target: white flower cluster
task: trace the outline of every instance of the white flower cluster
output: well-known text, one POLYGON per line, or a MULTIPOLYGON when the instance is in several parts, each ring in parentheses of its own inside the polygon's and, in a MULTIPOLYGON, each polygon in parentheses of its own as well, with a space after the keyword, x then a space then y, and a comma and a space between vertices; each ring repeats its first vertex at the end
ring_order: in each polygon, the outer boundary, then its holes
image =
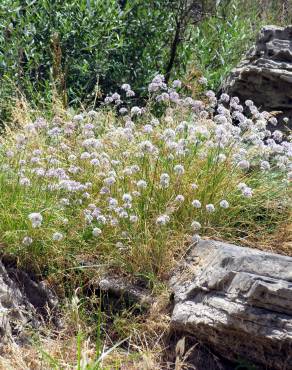
MULTIPOLYGON (((223 93, 218 99, 213 91, 208 91, 202 101, 180 95, 181 81, 175 79, 169 88, 162 75, 156 75, 147 88, 151 99, 166 111, 163 115, 156 118, 151 107, 125 105, 135 94, 130 85, 125 83, 121 86, 120 93, 115 92, 105 98, 105 104, 113 104, 117 113, 109 122, 107 114, 91 110, 64 120, 57 116, 50 123, 41 118, 25 126, 23 131, 15 135, 15 143, 2 146, 1 172, 8 182, 17 177, 16 184, 25 194, 33 196, 34 188, 42 192, 44 205, 47 198, 53 200, 56 211, 51 218, 60 222, 50 230, 61 230, 50 234, 50 241, 62 243, 72 227, 82 227, 82 234, 87 232, 96 243, 107 238, 122 251, 126 250, 127 241, 148 229, 149 234, 163 232, 169 227, 186 222, 194 233, 192 241, 199 240, 198 230, 204 232, 206 223, 218 219, 240 203, 245 204, 257 195, 257 181, 250 181, 256 173, 261 178, 268 178, 272 172, 285 181, 292 181, 291 168, 292 144, 282 132, 270 127, 277 124, 277 120, 266 112, 260 112, 250 99, 241 105, 239 99, 223 93), (82 221, 76 222, 81 213, 82 221)), ((43 215, 47 223, 52 222, 46 216, 47 208, 39 206, 41 213, 33 212, 28 217, 33 229, 39 229, 43 223, 43 215)), ((31 230, 22 234, 20 240, 24 246, 29 246, 36 240, 39 230, 31 230)), ((206 86, 207 80, 201 77, 199 83, 206 86)))

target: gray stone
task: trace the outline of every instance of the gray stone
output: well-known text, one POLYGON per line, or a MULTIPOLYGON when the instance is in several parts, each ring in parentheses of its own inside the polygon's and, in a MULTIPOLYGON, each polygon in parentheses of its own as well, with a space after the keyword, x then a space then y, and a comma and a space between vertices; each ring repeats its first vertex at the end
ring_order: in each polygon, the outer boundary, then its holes
POLYGON ((170 286, 174 294, 174 308, 171 319, 172 327, 177 331, 190 334, 203 343, 207 344, 218 353, 229 360, 246 359, 265 368, 284 370, 292 369, 292 258, 280 255, 262 252, 255 249, 245 248, 216 241, 207 241, 200 242, 191 249, 188 256, 178 269, 170 281, 170 286))
POLYGON ((110 276, 104 276, 100 278, 96 285, 103 293, 107 293, 111 295, 117 299, 121 299, 125 301, 129 305, 133 304, 137 304, 144 308, 149 308, 154 301, 150 291, 148 289, 140 287, 122 277, 108 275, 110 276))
POLYGON ((285 116, 292 118, 292 25, 284 28, 275 26, 265 26, 260 32, 255 45, 251 49, 235 69, 233 69, 223 84, 222 90, 233 96, 237 96, 243 101, 247 99, 253 100, 257 106, 267 111, 276 111, 283 112, 282 117, 285 116))
POLYGON ((50 311, 52 312, 57 305, 58 301, 46 284, 42 282, 38 283, 34 281, 24 272, 15 268, 11 267, 6 268, 2 262, 0 262, 0 345, 10 341, 14 341, 20 344, 28 340, 28 336, 27 332, 32 328, 37 329, 45 319, 50 311))

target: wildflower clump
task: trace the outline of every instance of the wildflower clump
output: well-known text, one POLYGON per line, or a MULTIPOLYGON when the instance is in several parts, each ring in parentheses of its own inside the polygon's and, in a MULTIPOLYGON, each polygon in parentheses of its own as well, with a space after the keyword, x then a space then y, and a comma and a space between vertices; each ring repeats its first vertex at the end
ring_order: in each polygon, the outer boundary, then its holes
POLYGON ((21 129, 2 138, 0 161, 0 184, 1 188, 0 219, 1 241, 10 252, 20 256, 23 263, 29 263, 38 268, 44 265, 48 270, 76 265, 89 258, 124 272, 145 276, 164 276, 175 261, 183 255, 188 244, 206 236, 218 237, 242 243, 256 233, 267 233, 274 230, 288 212, 288 181, 291 177, 291 144, 279 131, 269 131, 269 116, 267 112, 260 112, 250 100, 243 105, 236 99, 223 94, 219 99, 209 90, 202 101, 180 95, 181 83, 177 80, 168 88, 162 75, 157 75, 149 86, 150 101, 145 107, 131 106, 123 102, 135 95, 128 84, 122 85, 120 92, 106 97, 104 106, 97 111, 83 112, 75 116, 65 112, 62 117, 56 116, 50 121, 40 118, 24 123, 21 129))

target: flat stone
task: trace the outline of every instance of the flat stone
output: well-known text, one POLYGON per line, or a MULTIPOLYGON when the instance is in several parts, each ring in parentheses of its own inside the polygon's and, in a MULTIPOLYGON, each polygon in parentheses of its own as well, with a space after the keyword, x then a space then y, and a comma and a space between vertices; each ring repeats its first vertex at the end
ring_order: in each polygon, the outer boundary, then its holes
POLYGON ((243 358, 266 368, 284 370, 292 369, 292 257, 263 252, 255 249, 241 247, 221 242, 205 240, 200 242, 192 248, 188 256, 170 280, 170 286, 174 294, 174 307, 171 320, 172 328, 177 331, 193 335, 196 339, 208 345, 223 357, 233 361, 243 358))

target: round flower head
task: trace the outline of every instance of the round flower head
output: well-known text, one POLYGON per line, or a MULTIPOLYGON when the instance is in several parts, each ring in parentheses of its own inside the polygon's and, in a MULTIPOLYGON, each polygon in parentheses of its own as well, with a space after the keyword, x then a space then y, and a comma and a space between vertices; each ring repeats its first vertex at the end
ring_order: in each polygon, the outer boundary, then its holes
POLYGON ((215 208, 213 204, 207 204, 206 207, 207 212, 209 213, 213 213, 215 210, 215 208))
POLYGON ((21 185, 26 186, 30 186, 31 183, 29 179, 25 177, 21 177, 23 178, 20 178, 19 183, 21 185))
MULTIPOLYGON (((128 97, 132 97, 135 96, 135 92, 133 90, 129 90, 126 92, 126 96, 128 97)), ((142 109, 141 112, 142 114, 142 109)))
POLYGON ((246 187, 242 189, 242 193, 244 197, 249 198, 251 198, 253 194, 253 192, 251 188, 246 186, 246 187))
POLYGON ((142 112, 141 108, 140 108, 136 106, 135 106, 131 108, 131 114, 132 116, 137 115, 141 115, 142 113, 142 112))
POLYGON ((123 107, 119 109, 119 113, 123 115, 127 113, 128 112, 127 108, 123 107))
POLYGON ((77 158, 76 155, 72 154, 68 156, 68 161, 72 162, 76 161, 77 158))
POLYGON ((121 87, 122 90, 127 91, 131 90, 131 86, 130 85, 125 83, 125 85, 124 83, 121 87))
POLYGON ((116 245, 117 249, 122 250, 124 250, 126 248, 124 244, 121 242, 117 242, 116 245))
POLYGON ((160 180, 160 184, 163 188, 167 188, 169 186, 170 178, 168 174, 167 173, 163 173, 162 175, 161 173, 160 180))
POLYGON ((133 223, 137 223, 138 221, 138 216, 134 215, 131 215, 129 218, 130 222, 133 223))
POLYGON ((28 218, 29 218, 32 224, 32 227, 35 228, 40 227, 42 223, 43 219, 42 215, 39 213, 33 213, 29 214, 28 218))
POLYGON ((112 177, 109 177, 105 179, 104 178, 103 184, 104 182, 104 185, 108 186, 112 186, 116 181, 115 177, 114 176, 110 176, 112 177))
POLYGON ((91 165, 95 166, 99 166, 100 164, 99 160, 96 158, 94 158, 90 161, 91 165))
POLYGON ((241 182, 237 185, 237 187, 239 190, 243 190, 246 186, 247 188, 247 185, 245 183, 241 182))
POLYGON ((140 189, 145 189, 147 186, 147 182, 143 180, 139 180, 138 182, 137 180, 137 187, 140 189))
POLYGON ((87 152, 83 152, 80 157, 82 160, 87 159, 91 158, 90 157, 90 154, 87 152))
POLYGON ((208 81, 205 77, 201 76, 203 77, 201 77, 198 79, 198 83, 202 85, 207 85, 208 81))
POLYGON ((139 145, 139 147, 143 153, 153 153, 155 150, 155 146, 150 142, 152 141, 146 140, 142 142, 139 145))
POLYGON ((184 174, 185 171, 183 165, 178 164, 178 165, 175 166, 174 169, 175 174, 179 176, 184 174))
POLYGON ((66 206, 70 205, 70 200, 66 198, 61 198, 60 200, 60 204, 64 206, 66 206))
POLYGON ((14 152, 12 150, 8 150, 6 153, 6 155, 9 159, 10 158, 14 157, 14 152))
POLYGON ((220 203, 220 207, 225 209, 229 208, 229 204, 227 200, 221 200, 220 203))
POLYGON ((249 161, 245 160, 240 160, 242 161, 238 162, 238 167, 242 169, 249 169, 250 165, 249 161))
POLYGON ((181 88, 182 84, 180 80, 174 80, 172 84, 173 88, 181 88))
POLYGON ((270 169, 270 165, 268 161, 261 161, 260 163, 260 167, 262 171, 269 171, 270 169))
POLYGON ((96 227, 94 229, 93 227, 92 234, 94 237, 99 237, 97 236, 101 235, 102 231, 100 228, 96 227))
POLYGON ((156 222, 157 225, 162 226, 166 225, 170 220, 170 217, 169 216, 164 214, 165 215, 159 215, 161 216, 157 217, 156 222))
POLYGON ((24 246, 28 246, 32 244, 33 243, 33 239, 31 237, 27 236, 25 236, 22 241, 22 243, 24 246))
POLYGON ((193 200, 192 202, 192 206, 195 208, 201 208, 201 202, 198 200, 193 200))
POLYGON ((185 199, 183 195, 177 195, 175 199, 175 202, 178 203, 183 203, 185 199))
POLYGON ((63 234, 59 232, 55 232, 52 236, 53 241, 61 241, 63 238, 63 234))
POLYGON ((131 203, 132 201, 132 196, 130 194, 126 193, 124 195, 123 193, 122 200, 126 203, 131 203))
POLYGON ((195 221, 194 220, 191 224, 191 229, 192 227, 193 231, 199 231, 197 230, 201 229, 201 224, 199 222, 195 221))

